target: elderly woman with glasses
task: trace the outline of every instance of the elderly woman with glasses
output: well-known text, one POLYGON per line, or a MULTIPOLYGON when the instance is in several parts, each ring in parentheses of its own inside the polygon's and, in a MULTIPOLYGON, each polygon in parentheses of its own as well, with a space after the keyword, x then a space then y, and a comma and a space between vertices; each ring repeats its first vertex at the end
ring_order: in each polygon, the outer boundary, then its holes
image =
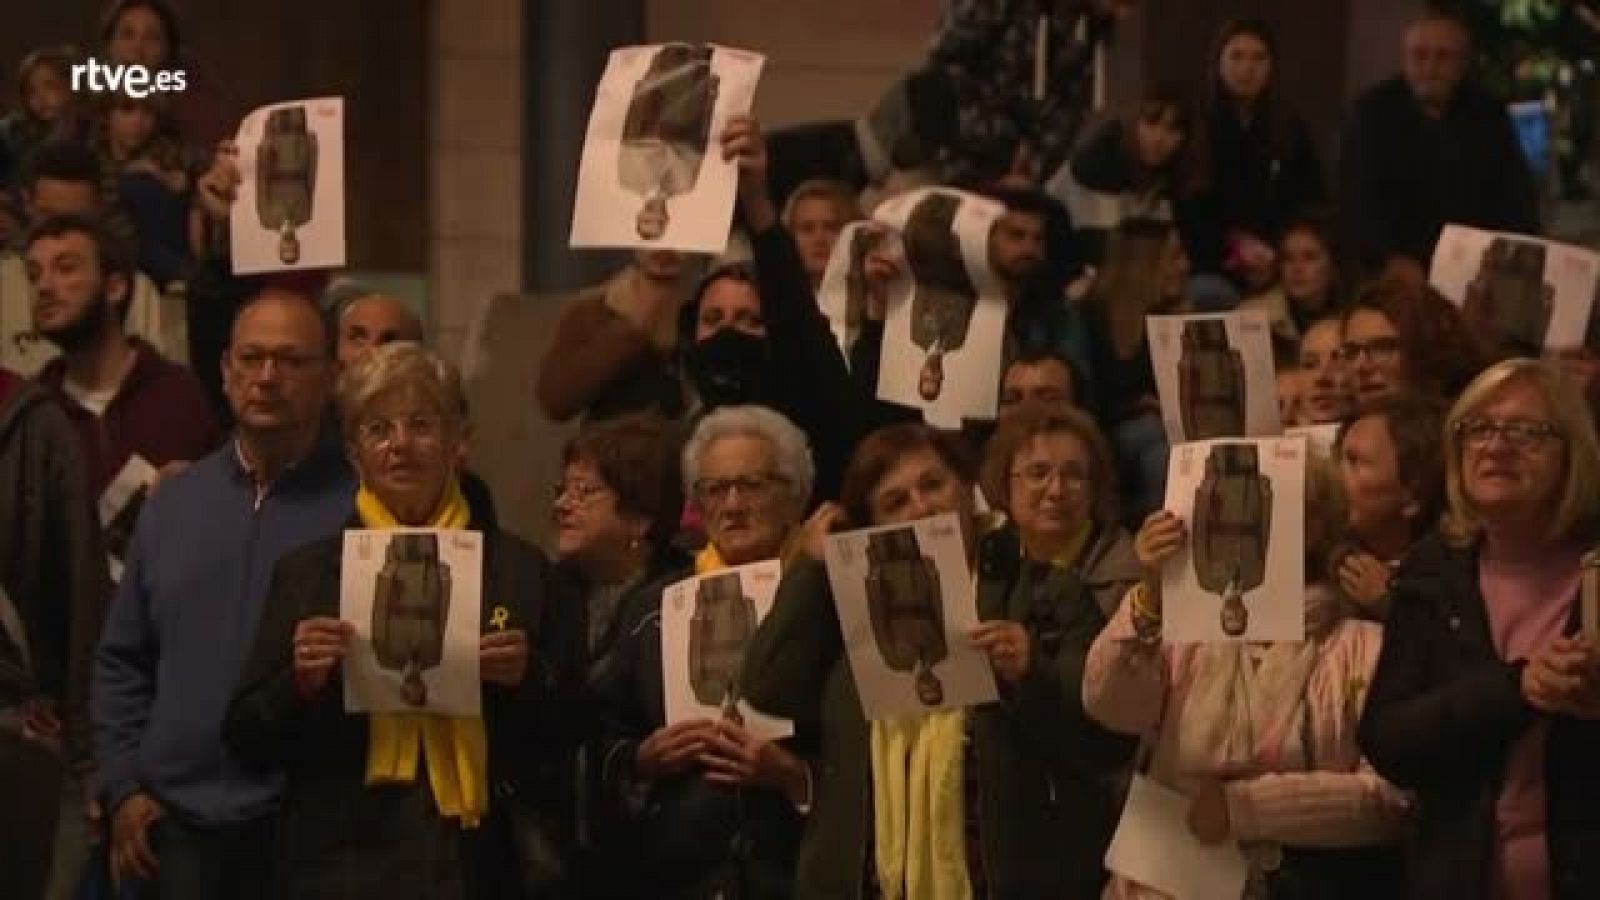
POLYGON ((1385 644, 1360 732, 1361 744, 1379 772, 1418 795, 1420 818, 1411 855, 1410 896, 1419 900, 1499 898, 1586 898, 1600 896, 1600 785, 1593 768, 1600 757, 1600 645, 1586 581, 1584 557, 1600 536, 1600 450, 1592 418, 1578 390, 1548 364, 1518 359, 1496 364, 1470 383, 1447 417, 1446 484, 1448 506, 1441 532, 1418 545, 1398 570, 1385 644))
MULTIPOLYGON (((913 422, 880 429, 862 442, 845 473, 844 510, 826 504, 808 522, 803 543, 808 558, 787 568, 773 608, 745 655, 745 693, 756 707, 820 727, 820 758, 815 759, 808 825, 801 850, 794 895, 801 898, 1086 897, 1105 881, 1101 862, 1117 809, 1110 783, 1131 755, 1131 742, 1105 731, 1085 717, 1078 694, 1085 652, 1105 618, 1074 571, 1023 564, 1014 534, 982 538, 973 499, 976 468, 962 439, 913 422), (973 575, 979 624, 967 636, 988 658, 1000 686, 1000 701, 970 709, 870 722, 864 716, 822 558, 826 533, 845 519, 859 526, 897 525, 949 512, 959 517, 973 575)), ((1042 460, 1055 471, 1027 476, 1061 491, 1063 477, 1076 477, 1072 462, 1038 450, 1038 439, 1023 443, 1027 467, 1042 460)), ((1070 549, 1041 514, 1028 527, 1035 558, 1055 559, 1070 549)))
MULTIPOLYGON (((357 640, 358 624, 339 619, 345 535, 328 536, 284 557, 277 565, 254 644, 230 705, 223 736, 240 760, 285 771, 280 827, 280 874, 283 896, 299 898, 464 898, 519 897, 519 872, 505 800, 518 793, 532 768, 554 757, 566 739, 561 727, 575 670, 568 650, 576 641, 563 632, 547 602, 553 573, 541 553, 518 538, 472 520, 457 480, 469 432, 461 378, 452 365, 414 344, 398 343, 380 348, 340 377, 339 406, 351 459, 361 479, 349 527, 376 531, 416 528, 481 531, 483 547, 477 655, 482 681, 482 714, 474 717, 347 712, 341 667, 357 640)), ((395 603, 390 616, 408 616, 404 632, 425 641, 429 622, 395 603)), ((435 642, 442 642, 443 620, 434 620, 435 642)))
MULTIPOLYGON (((809 780, 805 765, 787 743, 757 739, 734 717, 665 723, 660 611, 663 592, 635 592, 618 616, 619 643, 599 702, 605 730, 600 760, 607 795, 620 830, 616 845, 625 849, 603 894, 607 896, 646 896, 670 898, 789 896, 801 824, 795 803, 804 799, 809 780)), ((788 561, 812 488, 815 471, 805 434, 781 415, 762 406, 734 406, 717 409, 701 420, 681 453, 682 484, 702 515, 709 541, 690 567, 659 579, 662 587, 688 577, 774 559, 788 561)))
POLYGON ((1487 362, 1487 353, 1459 310, 1429 285, 1391 278, 1368 286, 1345 308, 1339 357, 1349 375, 1358 410, 1409 392, 1446 400, 1457 395, 1487 362))

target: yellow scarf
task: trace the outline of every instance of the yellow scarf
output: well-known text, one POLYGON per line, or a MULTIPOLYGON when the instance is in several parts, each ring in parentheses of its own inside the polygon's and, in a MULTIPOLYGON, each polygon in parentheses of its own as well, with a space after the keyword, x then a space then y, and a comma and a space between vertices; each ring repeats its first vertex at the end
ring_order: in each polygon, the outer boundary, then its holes
MULTIPOLYGON (((488 741, 482 718, 390 713, 369 716, 369 749, 365 782, 369 785, 384 783, 412 783, 415 779, 420 755, 425 754, 430 785, 440 816, 459 819, 462 828, 476 828, 488 807, 488 741)), ((452 479, 427 527, 459 530, 469 525, 469 508, 457 482, 452 479)), ((395 517, 365 485, 356 496, 356 509, 363 525, 370 529, 389 529, 401 527, 395 517)))
MULTIPOLYGON (((694 558, 694 571, 697 576, 712 573, 729 567, 713 544, 708 542, 694 558)), ((802 532, 797 528, 791 530, 779 550, 780 569, 787 568, 801 550, 798 539, 802 532)))
POLYGON ((914 716, 871 721, 870 743, 874 801, 875 860, 880 888, 885 900, 972 900, 965 842, 964 741, 966 714, 965 708, 914 716))
POLYGON ((1071 568, 1076 565, 1086 546, 1092 528, 1091 522, 1086 519, 1075 532, 1064 549, 1051 560, 1052 565, 1059 568, 1071 568))

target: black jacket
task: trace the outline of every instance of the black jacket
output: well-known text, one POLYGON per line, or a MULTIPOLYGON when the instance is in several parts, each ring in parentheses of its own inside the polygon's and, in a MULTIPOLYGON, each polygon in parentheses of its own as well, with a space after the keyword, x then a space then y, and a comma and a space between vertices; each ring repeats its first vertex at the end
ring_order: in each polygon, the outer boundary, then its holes
MULTIPOLYGON (((591 673, 594 698, 603 722, 597 752, 604 795, 611 808, 613 846, 628 848, 607 891, 592 896, 743 900, 791 897, 794 860, 803 820, 785 795, 772 791, 732 789, 707 782, 698 767, 676 777, 650 782, 637 778, 633 766, 639 743, 666 724, 661 652, 660 607, 664 588, 693 574, 687 569, 661 576, 653 584, 655 590, 635 590, 618 614, 615 651, 605 673, 591 673)), ((802 734, 788 744, 793 751, 805 739, 802 734)))
POLYGON ((1196 272, 1219 272, 1225 259, 1229 234, 1236 230, 1246 231, 1273 245, 1292 216, 1325 198, 1322 170, 1306 126, 1300 116, 1290 113, 1283 136, 1275 140, 1267 131, 1279 126, 1259 116, 1247 124, 1229 107, 1220 105, 1209 113, 1206 125, 1210 156, 1202 190, 1179 203, 1178 216, 1196 272))
MULTIPOLYGON (((990 897, 1000 900, 1098 897, 1106 878, 1102 860, 1116 822, 1118 803, 1113 785, 1124 773, 1134 747, 1131 739, 1106 731, 1083 711, 1080 688, 1088 649, 1107 620, 1091 592, 1069 570, 1022 564, 1014 534, 1002 530, 987 537, 980 553, 979 619, 1010 619, 1026 625, 1033 643, 1034 664, 1019 686, 1002 688, 1000 701, 970 710, 976 772, 979 827, 990 897)), ((787 567, 772 609, 746 651, 743 679, 749 700, 760 709, 794 718, 801 728, 820 728, 820 749, 812 765, 815 797, 796 871, 795 896, 831 900, 860 897, 872 826, 870 732, 846 654, 825 566, 807 559, 787 567)))
POLYGON ((482 712, 489 739, 490 812, 477 829, 466 830, 437 814, 422 765, 414 785, 368 787, 364 782, 369 740, 367 715, 345 713, 342 680, 338 673, 308 702, 297 695, 292 676, 292 637, 295 624, 306 617, 339 615, 342 535, 319 540, 284 557, 276 566, 253 652, 243 671, 225 721, 223 737, 238 758, 262 767, 281 767, 287 775, 279 831, 279 895, 299 900, 363 898, 441 900, 521 896, 519 871, 506 801, 561 762, 576 683, 579 638, 565 634, 550 610, 552 569, 540 552, 510 534, 491 529, 484 532, 482 631, 490 632, 495 609, 509 611, 505 626, 527 631, 530 662, 522 685, 514 689, 484 685, 482 712))
POLYGON ((1339 200, 1348 244, 1365 266, 1377 267, 1394 255, 1406 255, 1427 266, 1444 224, 1454 222, 1481 228, 1530 233, 1539 230, 1538 193, 1504 105, 1470 82, 1464 84, 1441 120, 1431 119, 1421 110, 1404 79, 1396 77, 1374 86, 1357 100, 1345 132, 1339 200))
MULTIPOLYGON (((1436 535, 1418 543, 1397 574, 1385 639, 1360 728, 1360 746, 1380 775, 1417 794, 1418 825, 1408 850, 1409 896, 1415 900, 1479 900, 1486 897, 1495 840, 1496 805, 1512 745, 1542 718, 1521 697, 1521 661, 1501 661, 1493 644, 1486 607, 1478 585, 1478 550, 1452 548, 1436 535)), ((1600 723, 1551 716, 1545 773, 1548 802, 1548 832, 1553 900, 1600 897, 1600 780, 1593 771, 1600 754, 1600 723)), ((1577 606, 1566 632, 1577 631, 1577 606)))

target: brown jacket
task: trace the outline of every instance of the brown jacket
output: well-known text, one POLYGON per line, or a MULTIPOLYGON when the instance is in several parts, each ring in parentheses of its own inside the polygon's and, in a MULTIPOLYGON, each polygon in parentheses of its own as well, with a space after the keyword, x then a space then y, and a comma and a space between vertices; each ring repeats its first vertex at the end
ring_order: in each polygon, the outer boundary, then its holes
POLYGON ((604 284, 577 294, 568 304, 557 323, 556 332, 541 365, 535 392, 542 411, 553 421, 566 421, 580 415, 600 420, 626 412, 654 410, 674 419, 683 415, 688 405, 674 355, 674 342, 670 335, 654 338, 615 311, 618 304, 626 302, 637 272, 632 266, 604 284))
POLYGON ((63 410, 39 387, 0 368, 0 580, 18 610, 28 634, 39 689, 62 711, 70 757, 82 765, 89 759, 88 696, 91 662, 110 595, 109 573, 76 432, 63 410))

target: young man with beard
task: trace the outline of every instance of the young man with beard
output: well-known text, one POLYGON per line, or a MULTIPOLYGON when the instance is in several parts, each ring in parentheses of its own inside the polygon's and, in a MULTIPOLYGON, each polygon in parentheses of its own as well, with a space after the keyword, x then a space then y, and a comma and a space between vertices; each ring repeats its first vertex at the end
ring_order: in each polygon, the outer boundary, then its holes
POLYGON ((163 358, 146 340, 127 334, 126 319, 134 272, 126 250, 99 221, 80 216, 60 216, 43 220, 32 229, 26 243, 26 268, 33 291, 33 323, 35 330, 61 352, 39 372, 38 381, 56 391, 79 431, 93 496, 100 497, 131 458, 137 456, 164 473, 212 451, 221 437, 199 381, 186 369, 163 358))
MULTIPOLYGON (((120 242, 132 248, 133 233, 124 216, 102 198, 100 166, 92 151, 72 142, 52 142, 41 146, 31 159, 24 192, 30 226, 55 216, 72 215, 100 218, 120 242)), ((0 363, 26 377, 34 377, 57 352, 56 346, 34 330, 31 313, 32 293, 21 248, 0 248, 0 363)), ((168 359, 185 364, 189 358, 187 312, 181 298, 163 296, 143 274, 130 269, 124 320, 128 333, 140 335, 168 359)))

